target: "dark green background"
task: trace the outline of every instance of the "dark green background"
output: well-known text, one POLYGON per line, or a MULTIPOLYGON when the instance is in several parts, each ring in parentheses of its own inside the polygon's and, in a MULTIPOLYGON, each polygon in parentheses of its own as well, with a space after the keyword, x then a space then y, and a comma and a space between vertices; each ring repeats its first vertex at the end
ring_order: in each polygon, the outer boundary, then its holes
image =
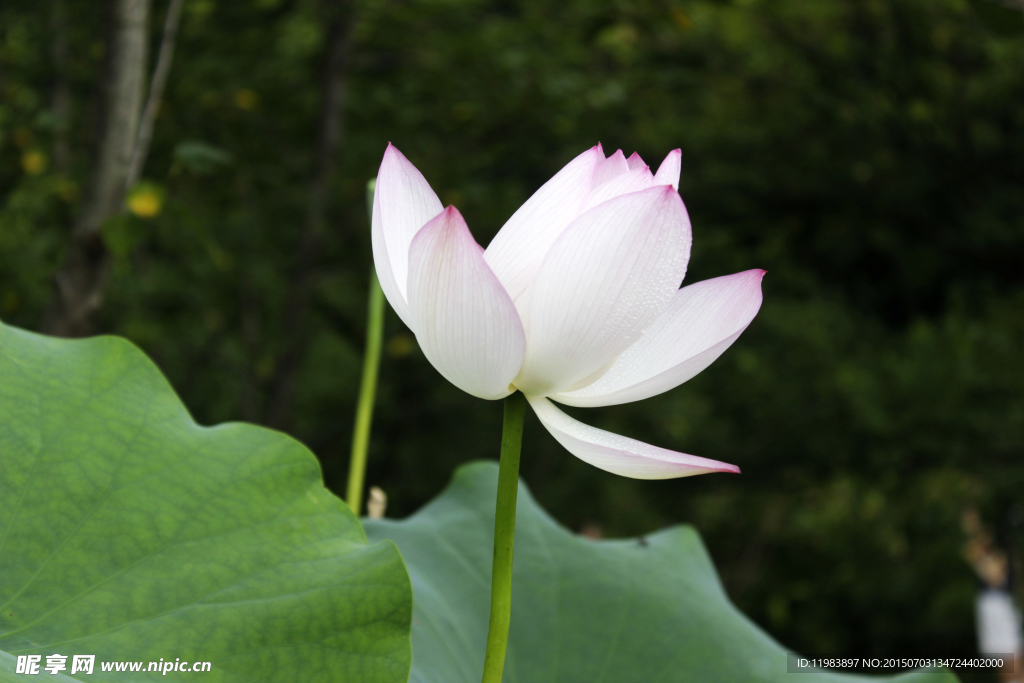
MULTIPOLYGON (((342 138, 331 183, 330 231, 316 253, 296 399, 279 424, 318 453, 329 485, 343 491, 363 335, 370 248, 363 191, 390 139, 422 170, 444 202, 457 204, 483 245, 527 196, 566 161, 598 141, 657 163, 673 147, 683 148, 681 191, 695 227, 689 282, 760 266, 767 270, 764 308, 724 358, 685 386, 644 403, 571 413, 592 424, 678 450, 739 464, 744 474, 652 483, 620 479, 568 456, 532 419, 527 423, 522 473, 541 504, 570 529, 596 524, 609 536, 644 533, 680 521, 700 529, 733 600, 776 638, 799 651, 823 655, 954 655, 974 653, 974 576, 962 557, 961 511, 973 504, 1013 553, 1023 509, 1024 348, 1024 13, 986 0, 563 0, 376 0, 357 4, 342 138)), ((125 335, 152 355, 202 424, 239 419, 267 423, 293 330, 284 323, 314 159, 324 37, 322 8, 307 0, 187 0, 175 59, 144 177, 166 193, 156 218, 121 217, 104 229, 115 266, 96 330, 125 335)), ((0 5, 0 318, 37 330, 80 198, 95 143, 107 21, 94 0, 69 0, 72 116, 60 122, 51 113, 50 2, 7 0, 0 5), (71 165, 58 174, 51 159, 55 129, 69 130, 71 165), (28 173, 22 160, 35 151, 48 158, 44 172, 28 173)), ((497 456, 501 407, 460 393, 433 371, 393 313, 388 328, 368 480, 389 493, 389 515, 405 516, 439 492, 459 462, 497 456)), ((156 42, 165 3, 157 1, 152 29, 156 42)))

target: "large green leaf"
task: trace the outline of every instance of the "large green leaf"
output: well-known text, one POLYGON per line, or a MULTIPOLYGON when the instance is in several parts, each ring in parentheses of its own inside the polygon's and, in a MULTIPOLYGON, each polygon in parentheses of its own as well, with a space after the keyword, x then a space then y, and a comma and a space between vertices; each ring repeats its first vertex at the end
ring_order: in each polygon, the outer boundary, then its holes
MULTIPOLYGON (((848 683, 861 677, 820 673, 787 674, 787 652, 730 604, 697 533, 689 527, 675 527, 641 539, 597 542, 574 535, 557 524, 535 503, 525 486, 520 483, 515 552, 512 622, 505 673, 506 683, 848 683)), ((406 521, 366 521, 368 537, 396 541, 410 570, 415 594, 412 683, 475 683, 481 675, 488 620, 490 574, 497 467, 495 463, 475 463, 461 468, 446 492, 406 521)), ((904 683, 949 683, 956 679, 947 672, 913 672, 894 679, 904 683)))
POLYGON ((356 517, 324 488, 316 459, 305 447, 283 434, 241 423, 205 428, 195 424, 160 373, 140 351, 121 339, 56 340, 0 325, 0 652, 0 681, 39 679, 13 674, 16 655, 83 654, 96 654, 95 674, 70 678, 90 681, 167 680, 158 673, 102 673, 101 661, 208 660, 213 666, 203 681, 405 682, 410 664, 411 587, 401 558, 392 542, 368 543, 356 517))

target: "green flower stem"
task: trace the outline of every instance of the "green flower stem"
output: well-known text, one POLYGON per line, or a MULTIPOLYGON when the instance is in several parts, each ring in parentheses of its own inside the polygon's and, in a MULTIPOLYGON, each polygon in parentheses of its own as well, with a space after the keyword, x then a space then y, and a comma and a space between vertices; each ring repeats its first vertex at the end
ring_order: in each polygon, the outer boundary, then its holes
POLYGON ((516 392, 505 399, 495 518, 494 549, 492 570, 491 603, 490 619, 482 683, 500 683, 503 675, 510 621, 514 539, 519 467, 524 416, 527 403, 523 394, 516 392))
POLYGON ((361 511, 369 438, 377 384, 383 334, 384 312, 384 296, 375 271, 371 269, 371 278, 368 305, 368 324, 361 383, 352 444, 346 501, 351 510, 358 516, 361 511))

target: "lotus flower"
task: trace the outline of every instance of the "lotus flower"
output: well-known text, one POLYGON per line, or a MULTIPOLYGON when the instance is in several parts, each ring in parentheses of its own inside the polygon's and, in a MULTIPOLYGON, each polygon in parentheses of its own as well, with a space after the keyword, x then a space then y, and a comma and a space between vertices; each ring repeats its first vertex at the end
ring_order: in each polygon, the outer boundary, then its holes
POLYGON ((415 335, 426 357, 445 378, 468 394, 493 401, 521 390, 547 430, 573 455, 601 469, 631 478, 664 479, 720 471, 739 472, 737 466, 660 448, 580 423, 557 408, 552 401, 572 406, 605 406, 637 401, 670 390, 702 371, 730 346, 752 320, 760 307, 762 270, 750 270, 681 287, 690 254, 691 226, 678 189, 681 153, 674 149, 653 174, 637 153, 627 159, 621 150, 606 158, 599 144, 573 159, 515 212, 485 250, 478 245, 457 208, 444 208, 421 173, 390 143, 378 174, 372 212, 372 246, 378 277, 389 303, 415 335))

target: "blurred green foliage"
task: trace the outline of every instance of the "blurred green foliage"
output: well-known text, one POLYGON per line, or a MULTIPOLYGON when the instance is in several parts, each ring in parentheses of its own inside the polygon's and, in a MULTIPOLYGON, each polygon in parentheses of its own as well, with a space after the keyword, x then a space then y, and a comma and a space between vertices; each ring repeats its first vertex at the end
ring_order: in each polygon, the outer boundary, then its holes
MULTIPOLYGON (((97 329, 129 337, 155 358, 201 423, 238 419, 266 422, 280 384, 282 358, 296 332, 306 338, 293 406, 279 424, 319 454, 329 486, 343 492, 363 334, 370 247, 363 191, 390 139, 422 170, 444 202, 458 205, 482 245, 538 186, 573 156, 600 140, 607 149, 637 150, 652 166, 677 145, 683 149, 682 193, 695 227, 689 282, 755 267, 766 268, 764 308, 746 333, 717 363, 680 389, 639 404, 573 413, 589 423, 671 448, 739 464, 745 474, 641 483, 608 475, 571 458, 533 421, 527 424, 522 473, 542 504, 571 529, 598 524, 608 536, 642 533, 676 522, 692 522, 703 534, 733 600, 777 638, 798 651, 834 655, 972 654, 974 575, 962 559, 961 512, 974 505, 1015 553, 1024 479, 1024 289, 1018 271, 1024 243, 1024 21, 1016 10, 984 0, 372 0, 357 2, 341 145, 331 186, 331 232, 320 243, 310 271, 310 313, 295 331, 286 323, 313 167, 326 31, 322 10, 311 0, 189 0, 144 179, 161 199, 155 216, 121 216, 104 231, 116 261, 97 329)), ((70 120, 56 120, 49 102, 54 82, 48 2, 6 0, 0 7, 0 317, 14 325, 37 328, 88 172, 105 54, 105 18, 92 1, 68 0, 70 120), (61 169, 52 160, 62 130, 73 153, 61 169)), ((439 491, 459 462, 498 455, 501 406, 468 397, 442 380, 393 314, 390 318, 367 482, 388 491, 391 515, 407 515, 439 491)))

